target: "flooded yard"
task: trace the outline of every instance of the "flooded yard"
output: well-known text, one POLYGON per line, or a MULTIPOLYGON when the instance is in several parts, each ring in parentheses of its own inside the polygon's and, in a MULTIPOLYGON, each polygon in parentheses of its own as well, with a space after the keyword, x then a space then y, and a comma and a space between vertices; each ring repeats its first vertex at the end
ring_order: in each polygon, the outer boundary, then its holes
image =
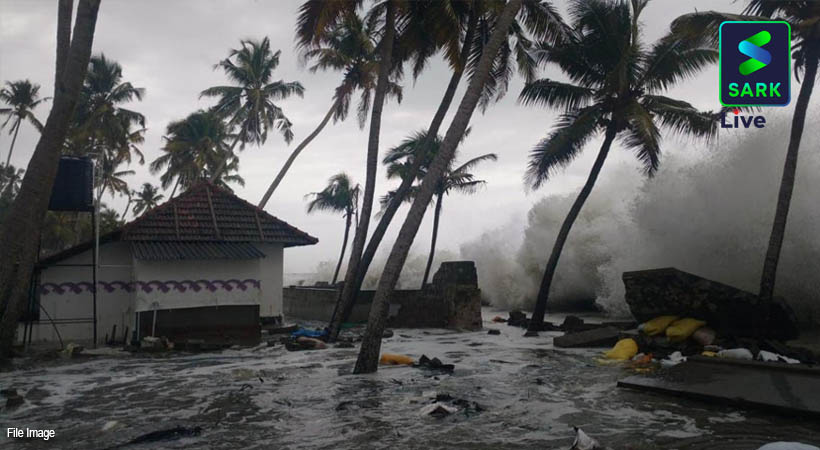
MULTIPOLYGON (((521 329, 485 321, 485 328, 499 328, 501 335, 487 335, 487 331, 460 333, 443 330, 396 329, 393 337, 384 340, 383 351, 419 357, 424 354, 456 365, 453 374, 438 374, 407 366, 383 367, 375 375, 351 376, 358 348, 289 352, 281 345, 199 354, 176 354, 156 356, 123 354, 85 359, 42 362, 20 359, 15 371, 0 373, 0 387, 15 388, 27 401, 15 410, 0 412, 1 427, 53 429, 57 435, 48 441, 1 438, 3 449, 57 448, 64 449, 114 449, 145 433, 179 426, 203 428, 199 435, 150 443, 126 445, 122 448, 313 449, 406 448, 437 449, 568 449, 572 442, 574 424, 613 449, 754 449, 766 442, 784 440, 820 444, 820 425, 806 421, 615 388, 616 380, 632 373, 622 366, 599 364, 600 351, 554 349, 551 340, 557 333, 543 333, 539 338, 523 338, 521 329), (421 415, 421 409, 442 394, 468 401, 456 413, 440 418, 421 415)), ((485 311, 485 320, 495 314, 485 311)))

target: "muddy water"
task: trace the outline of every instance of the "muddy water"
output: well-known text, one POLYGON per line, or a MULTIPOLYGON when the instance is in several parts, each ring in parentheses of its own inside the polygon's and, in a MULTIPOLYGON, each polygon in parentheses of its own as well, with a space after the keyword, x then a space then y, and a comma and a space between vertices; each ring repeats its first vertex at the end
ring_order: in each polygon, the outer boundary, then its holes
MULTIPOLYGON (((0 447, 11 449, 46 448, 75 449, 102 449, 121 444, 147 432, 178 426, 202 426, 201 436, 124 448, 246 449, 357 449, 364 448, 407 449, 567 449, 572 441, 571 425, 577 425, 613 449, 755 449, 765 442, 784 440, 820 444, 820 425, 803 420, 786 418, 615 388, 616 380, 630 373, 623 367, 597 364, 598 351, 554 349, 550 333, 537 338, 522 338, 522 330, 488 322, 484 325, 502 330, 497 337, 482 332, 456 333, 443 330, 396 330, 395 336, 384 341, 384 351, 416 356, 436 356, 457 366, 453 375, 436 375, 409 367, 382 368, 376 375, 350 376, 357 349, 332 349, 308 352, 288 352, 280 346, 226 351, 209 354, 178 354, 171 356, 118 356, 45 364, 17 361, 21 369, 0 374, 0 386, 15 388, 28 397, 25 405, 11 412, 0 412, 0 447), (444 418, 424 417, 418 412, 439 393, 478 403, 482 412, 471 407, 444 418), (56 437, 47 442, 6 439, 6 427, 55 429, 56 437)), ((485 311, 485 319, 495 314, 485 311)))

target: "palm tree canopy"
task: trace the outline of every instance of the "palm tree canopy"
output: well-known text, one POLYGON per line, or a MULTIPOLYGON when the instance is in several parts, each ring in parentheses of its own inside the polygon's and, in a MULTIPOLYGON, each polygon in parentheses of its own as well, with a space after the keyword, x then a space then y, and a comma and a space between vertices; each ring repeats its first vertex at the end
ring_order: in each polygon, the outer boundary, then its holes
POLYGON ((805 68, 808 57, 820 58, 820 2, 812 0, 749 0, 747 5, 742 14, 734 14, 712 11, 699 12, 685 15, 678 18, 672 23, 672 29, 675 34, 688 39, 700 39, 712 46, 717 46, 719 42, 719 35, 718 31, 721 23, 728 20, 782 20, 789 23, 792 31, 792 55, 795 61, 795 76, 799 77, 799 72, 805 68))
POLYGON ((273 81, 273 72, 279 66, 280 51, 272 52, 269 37, 260 40, 241 40, 241 48, 231 50, 229 56, 215 65, 213 69, 222 69, 233 85, 215 86, 202 91, 200 96, 219 98, 213 110, 222 117, 228 118, 230 127, 238 127, 239 142, 260 145, 266 141, 269 129, 277 129, 289 144, 293 138, 292 124, 281 109, 275 102, 287 99, 293 95, 303 96, 304 87, 298 82, 273 81))
POLYGON ((360 184, 355 184, 346 173, 342 172, 332 176, 328 181, 328 185, 321 191, 308 194, 313 199, 308 203, 307 212, 310 213, 320 211, 343 212, 345 216, 356 213, 358 206, 358 201, 361 190, 360 184))
POLYGON ((144 183, 142 186, 140 191, 135 191, 134 205, 132 211, 135 216, 139 216, 144 212, 152 209, 158 205, 164 198, 164 195, 160 193, 158 188, 150 183, 144 183))
POLYGON ((545 78, 526 83, 518 101, 528 105, 545 106, 563 111, 552 132, 533 148, 525 178, 529 187, 538 188, 556 171, 575 159, 588 141, 601 131, 612 126, 623 145, 635 151, 647 174, 652 176, 660 165, 661 127, 687 136, 710 138, 717 132, 717 113, 699 111, 687 102, 659 95, 675 84, 695 74, 718 59, 718 51, 705 45, 702 39, 687 39, 670 34, 649 47, 642 42, 640 15, 649 0, 573 0, 569 6, 574 29, 557 44, 540 43, 535 56, 540 64, 555 64, 571 81, 566 82, 545 78))
MULTIPOLYGON (((191 114, 184 119, 172 122, 168 125, 164 138, 165 144, 161 150, 165 153, 153 161, 149 167, 153 174, 163 172, 160 178, 162 189, 167 189, 177 180, 183 189, 188 188, 200 180, 209 178, 211 174, 229 154, 229 146, 225 141, 233 136, 228 132, 226 124, 219 115, 212 111, 201 110, 191 114)), ((244 186, 244 180, 238 175, 230 173, 238 171, 238 157, 231 156, 224 172, 215 183, 227 187, 225 183, 234 182, 244 186)))
POLYGON ((12 165, 7 166, 1 163, 0 164, 0 199, 9 200, 15 198, 20 188, 25 170, 21 168, 16 168, 12 165))
MULTIPOLYGON (((50 99, 51 97, 39 98, 40 85, 27 80, 7 81, 4 88, 0 89, 0 100, 10 107, 6 108, 0 108, 0 116, 8 116, 0 127, 1 128, 5 127, 13 118, 16 125, 19 121, 28 120, 38 131, 42 131, 43 126, 41 122, 34 116, 33 111, 39 104, 50 99)), ((12 133, 14 126, 9 129, 9 133, 12 133)))

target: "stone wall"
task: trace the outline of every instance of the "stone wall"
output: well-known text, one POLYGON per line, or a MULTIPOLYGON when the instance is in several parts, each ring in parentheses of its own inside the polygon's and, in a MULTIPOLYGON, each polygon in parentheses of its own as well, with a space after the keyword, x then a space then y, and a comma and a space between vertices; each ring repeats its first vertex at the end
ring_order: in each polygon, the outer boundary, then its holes
MULTIPOLYGON (((389 301, 389 326, 399 328, 447 328, 471 330, 481 329, 481 306, 475 266, 472 261, 460 261, 456 262, 444 262, 433 278, 433 284, 429 285, 423 290, 395 290, 389 301)), ((286 317, 309 320, 329 321, 333 312, 338 293, 335 289, 327 287, 303 287, 292 286, 284 288, 284 312, 286 317)), ((367 320, 374 294, 373 290, 362 290, 354 307, 350 322, 363 322, 367 320)))

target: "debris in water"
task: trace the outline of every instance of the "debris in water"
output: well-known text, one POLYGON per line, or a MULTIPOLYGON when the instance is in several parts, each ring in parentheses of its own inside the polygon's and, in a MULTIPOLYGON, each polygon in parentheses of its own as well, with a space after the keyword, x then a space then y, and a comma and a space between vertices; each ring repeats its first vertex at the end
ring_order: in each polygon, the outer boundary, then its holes
POLYGON ((454 370, 454 364, 446 364, 442 363, 439 359, 435 357, 431 359, 426 356, 427 355, 422 355, 417 364, 414 364, 414 367, 422 368, 449 373, 452 373, 454 370))
POLYGON ((753 360, 754 356, 750 350, 745 348, 736 348, 732 349, 722 350, 717 352, 717 356, 723 358, 733 359, 740 360, 753 360))
POLYGON ((487 334, 490 335, 499 335, 501 334, 500 330, 496 329, 489 329, 487 334))
POLYGON ((576 433, 576 437, 570 450, 603 450, 603 448, 599 442, 593 438, 589 436, 581 429, 577 427, 573 427, 576 433))
POLYGON ((416 361, 410 357, 405 355, 393 354, 386 353, 381 356, 380 361, 379 361, 381 365, 413 365, 416 361))
POLYGON ((421 415, 426 416, 431 416, 439 418, 449 415, 453 413, 457 412, 457 408, 446 405, 442 403, 437 402, 426 406, 421 409, 421 415))

